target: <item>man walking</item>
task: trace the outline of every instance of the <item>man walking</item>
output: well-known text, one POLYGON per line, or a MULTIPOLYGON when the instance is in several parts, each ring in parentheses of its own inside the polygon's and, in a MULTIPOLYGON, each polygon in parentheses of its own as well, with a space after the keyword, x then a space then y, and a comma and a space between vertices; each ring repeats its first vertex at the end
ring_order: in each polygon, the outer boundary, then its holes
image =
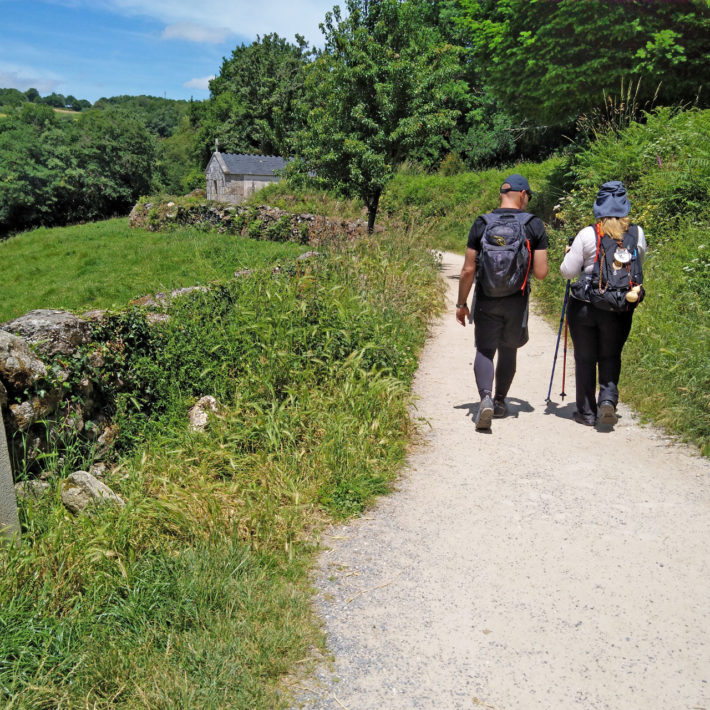
POLYGON ((464 264, 461 272, 455 318, 464 327, 469 316, 467 298, 475 279, 475 303, 473 315, 476 351, 474 373, 481 400, 475 419, 476 430, 490 430, 492 418, 505 416, 507 410, 505 400, 516 371, 517 349, 528 341, 527 323, 530 273, 540 280, 545 278, 548 272, 547 252, 548 240, 542 220, 525 211, 533 193, 526 178, 514 173, 504 181, 500 189, 500 207, 476 219, 470 229, 464 264), (497 351, 496 367, 492 361, 497 351))

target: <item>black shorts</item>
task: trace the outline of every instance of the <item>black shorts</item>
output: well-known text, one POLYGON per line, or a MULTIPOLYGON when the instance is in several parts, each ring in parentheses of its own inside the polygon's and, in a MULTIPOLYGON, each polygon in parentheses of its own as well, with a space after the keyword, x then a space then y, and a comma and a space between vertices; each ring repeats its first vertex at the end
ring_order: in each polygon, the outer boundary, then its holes
POLYGON ((489 350, 501 347, 518 348, 524 345, 529 339, 527 326, 528 306, 528 293, 497 298, 486 297, 477 293, 473 317, 475 328, 475 344, 477 349, 489 350))

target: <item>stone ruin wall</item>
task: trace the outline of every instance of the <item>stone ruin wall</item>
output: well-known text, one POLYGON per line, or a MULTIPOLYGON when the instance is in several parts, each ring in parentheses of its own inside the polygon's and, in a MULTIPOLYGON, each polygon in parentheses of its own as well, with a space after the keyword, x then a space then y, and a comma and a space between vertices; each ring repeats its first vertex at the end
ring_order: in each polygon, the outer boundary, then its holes
POLYGON ((55 442, 71 432, 84 435, 97 442, 97 454, 99 458, 108 451, 111 443, 111 429, 109 421, 103 412, 92 382, 88 376, 81 377, 74 387, 65 386, 64 381, 69 378, 69 372, 55 371, 54 366, 57 357, 70 357, 83 345, 89 342, 91 320, 99 312, 87 313, 82 319, 65 311, 44 309, 30 312, 19 318, 0 325, 0 403, 10 451, 15 462, 24 461, 30 469, 38 463, 55 442))

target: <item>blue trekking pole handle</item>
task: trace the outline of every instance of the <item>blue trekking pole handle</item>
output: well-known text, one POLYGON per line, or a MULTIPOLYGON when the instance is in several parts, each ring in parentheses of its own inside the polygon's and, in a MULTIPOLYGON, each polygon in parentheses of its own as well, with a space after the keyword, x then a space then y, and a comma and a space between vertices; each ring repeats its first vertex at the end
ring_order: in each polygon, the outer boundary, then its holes
POLYGON ((553 365, 547 397, 545 401, 550 403, 551 399, 550 397, 556 362, 558 353, 560 338, 567 305, 571 281, 568 279, 566 283, 566 287, 564 297, 563 304, 559 326, 557 340, 553 362, 553 365))

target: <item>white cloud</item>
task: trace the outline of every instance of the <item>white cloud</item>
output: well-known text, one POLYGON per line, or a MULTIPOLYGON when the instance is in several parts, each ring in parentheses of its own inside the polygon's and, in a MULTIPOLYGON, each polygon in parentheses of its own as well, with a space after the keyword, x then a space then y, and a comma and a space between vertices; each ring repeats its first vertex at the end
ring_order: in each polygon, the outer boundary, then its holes
POLYGON ((194 42, 203 43, 211 43, 218 44, 224 42, 230 34, 229 30, 222 29, 218 30, 210 28, 190 22, 179 22, 167 26, 162 33, 163 39, 182 39, 194 42))
POLYGON ((203 90, 209 90, 209 82, 216 77, 213 75, 202 78, 194 78, 184 83, 183 86, 186 88, 191 88, 203 90))
POLYGON ((30 68, 17 67, 4 65, 0 67, 0 86, 16 88, 21 91, 25 91, 31 88, 36 88, 40 94, 46 94, 56 91, 58 87, 63 81, 59 78, 50 74, 39 72, 30 68))
POLYGON ((337 0, 262 0, 258 2, 251 0, 203 0, 199 3, 192 0, 102 0, 101 5, 130 16, 147 16, 165 23, 168 27, 193 25, 205 32, 204 39, 200 40, 187 37, 196 41, 213 41, 214 32, 252 38, 274 32, 291 41, 296 33, 301 34, 312 44, 320 44, 322 37, 318 25, 335 4, 345 5, 337 0))

